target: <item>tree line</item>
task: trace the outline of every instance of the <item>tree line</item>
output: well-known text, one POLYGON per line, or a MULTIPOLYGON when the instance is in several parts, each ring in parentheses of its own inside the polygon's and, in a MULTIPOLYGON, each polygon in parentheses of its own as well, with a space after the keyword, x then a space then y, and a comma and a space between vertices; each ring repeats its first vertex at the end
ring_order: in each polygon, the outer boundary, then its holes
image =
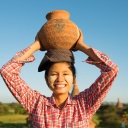
POLYGON ((12 114, 28 114, 26 110, 18 103, 4 103, 0 102, 0 115, 10 114, 14 113, 12 114))
POLYGON ((128 104, 123 104, 123 108, 117 108, 117 106, 113 104, 102 104, 98 111, 97 111, 96 115, 98 116, 99 124, 97 124, 96 128, 121 128, 121 123, 124 122, 127 128, 128 126, 128 104))
MULTIPOLYGON (((125 122, 125 123, 128 128, 128 104, 123 104, 123 108, 121 109, 117 108, 116 105, 107 103, 106 104, 102 104, 101 107, 100 107, 94 116, 94 118, 96 114, 96 118, 97 117, 94 122, 96 122, 96 128, 121 128, 121 125, 122 121, 125 122)), ((1 115, 10 114, 28 114, 26 110, 18 103, 7 103, 9 104, 1 103, 0 101, 0 117, 1 115)))

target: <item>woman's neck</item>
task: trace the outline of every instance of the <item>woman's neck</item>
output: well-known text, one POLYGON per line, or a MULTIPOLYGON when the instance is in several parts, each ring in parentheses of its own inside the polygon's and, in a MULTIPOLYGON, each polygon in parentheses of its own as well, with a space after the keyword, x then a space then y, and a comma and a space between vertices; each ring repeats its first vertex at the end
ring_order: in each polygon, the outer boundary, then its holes
POLYGON ((58 95, 54 94, 53 95, 55 99, 56 104, 59 108, 63 108, 65 105, 65 103, 68 97, 68 93, 66 94, 58 94, 60 95, 56 94, 58 95))

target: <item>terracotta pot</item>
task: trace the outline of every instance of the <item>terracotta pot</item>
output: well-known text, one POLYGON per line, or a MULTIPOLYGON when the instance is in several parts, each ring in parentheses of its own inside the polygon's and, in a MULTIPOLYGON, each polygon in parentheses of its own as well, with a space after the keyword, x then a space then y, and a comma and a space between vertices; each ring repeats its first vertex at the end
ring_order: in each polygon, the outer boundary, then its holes
POLYGON ((46 19, 48 20, 41 28, 38 34, 41 43, 46 50, 51 49, 71 49, 78 39, 79 37, 79 30, 76 24, 70 20, 69 19, 70 15, 67 11, 63 10, 57 10, 50 12, 46 15, 46 19))

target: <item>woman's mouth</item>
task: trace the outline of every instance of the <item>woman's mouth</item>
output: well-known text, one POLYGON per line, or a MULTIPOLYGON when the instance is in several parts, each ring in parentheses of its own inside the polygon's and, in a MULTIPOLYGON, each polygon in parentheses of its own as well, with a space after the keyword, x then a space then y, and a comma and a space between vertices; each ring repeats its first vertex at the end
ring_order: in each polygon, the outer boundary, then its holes
POLYGON ((57 88, 63 88, 67 85, 63 84, 62 84, 53 85, 57 88))

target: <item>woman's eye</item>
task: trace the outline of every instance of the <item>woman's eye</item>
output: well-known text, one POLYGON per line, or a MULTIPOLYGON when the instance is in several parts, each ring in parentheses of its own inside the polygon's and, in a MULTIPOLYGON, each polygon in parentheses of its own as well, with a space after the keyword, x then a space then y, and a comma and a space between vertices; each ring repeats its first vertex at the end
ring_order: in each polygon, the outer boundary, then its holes
POLYGON ((70 75, 68 74, 63 74, 66 75, 70 75))
POLYGON ((51 74, 51 76, 58 75, 56 74, 51 74))

